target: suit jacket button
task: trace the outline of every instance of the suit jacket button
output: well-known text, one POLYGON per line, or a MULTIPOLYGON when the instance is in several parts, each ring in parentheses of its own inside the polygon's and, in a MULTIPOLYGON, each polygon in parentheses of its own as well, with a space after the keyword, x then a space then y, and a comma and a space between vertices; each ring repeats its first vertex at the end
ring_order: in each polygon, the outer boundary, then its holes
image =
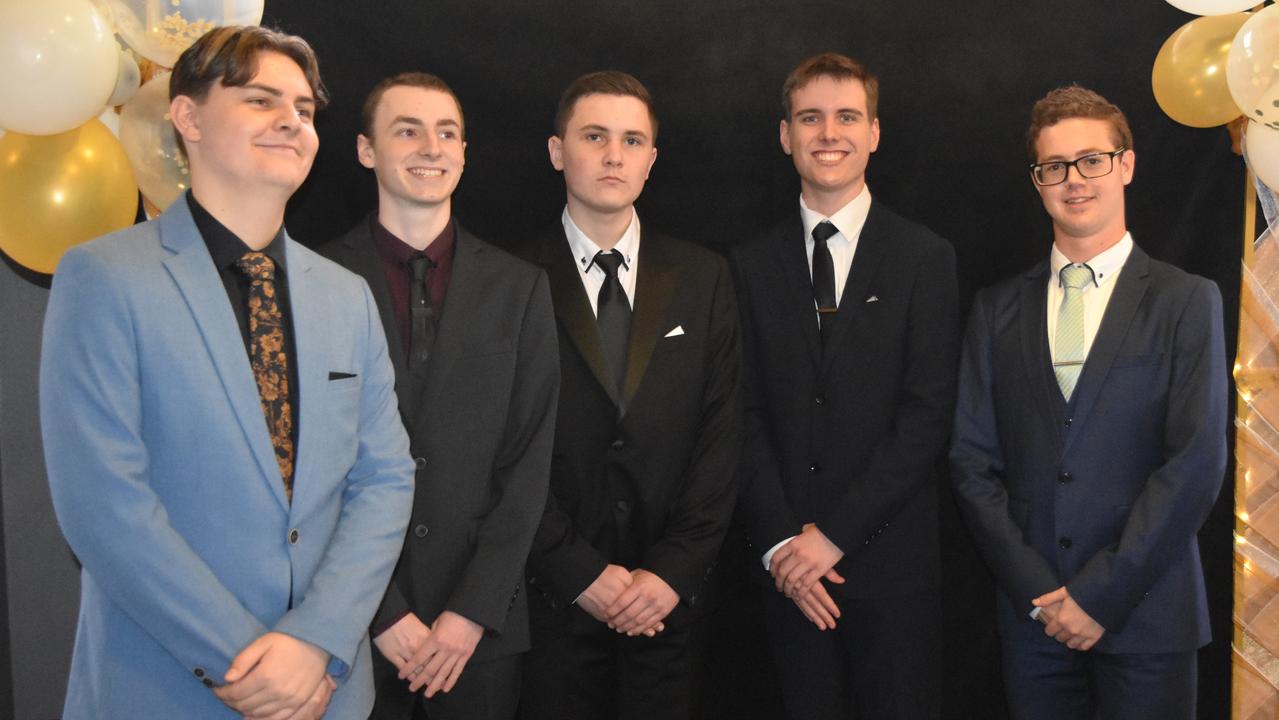
POLYGON ((691 608, 695 606, 697 602, 697 596, 698 595, 694 594, 689 596, 688 604, 691 608))
POLYGON ((1068 537, 1064 537, 1059 539, 1058 543, 1060 548, 1065 549, 1069 549, 1072 545, 1072 540, 1068 537))
POLYGON ((615 451, 619 451, 623 449, 625 445, 624 441, 620 439, 616 439, 610 444, 610 448, 615 451))
POLYGON ((1060 484, 1065 484, 1070 483, 1073 479, 1072 473, 1065 471, 1060 472, 1057 479, 1060 484))
POLYGON ((425 457, 416 457, 414 460, 416 468, 420 470, 425 468, 427 463, 425 457))
POLYGON ((620 512, 625 513, 629 511, 629 503, 625 500, 618 500, 616 503, 616 509, 620 512))
POLYGON ((820 406, 825 404, 825 398, 823 394, 817 394, 814 399, 815 404, 820 406))
POLYGON ((207 688, 213 688, 214 684, 213 680, 207 677, 202 680, 204 686, 207 688))
POLYGON ((416 537, 421 538, 425 538, 428 533, 428 528, 423 524, 419 524, 414 527, 413 532, 416 537))
POLYGON ((816 463, 812 463, 810 466, 810 472, 815 474, 820 472, 820 466, 816 463))
POLYGON ((195 677, 200 678, 205 678, 205 669, 198 667, 193 670, 195 677))
POLYGON ((290 530, 288 537, 288 542, 292 545, 296 545, 299 539, 299 531, 295 528, 290 530))
POLYGON ((1072 424, 1073 420, 1073 418, 1067 417, 1064 422, 1065 426, 1069 428, 1072 424))

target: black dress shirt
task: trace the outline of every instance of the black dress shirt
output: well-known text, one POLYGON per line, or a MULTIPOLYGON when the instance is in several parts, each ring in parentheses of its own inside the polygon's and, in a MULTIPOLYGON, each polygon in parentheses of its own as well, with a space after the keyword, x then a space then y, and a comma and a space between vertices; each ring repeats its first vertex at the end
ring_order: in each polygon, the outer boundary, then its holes
POLYGON ((387 230, 377 219, 370 218, 371 231, 376 251, 382 263, 402 344, 402 350, 408 356, 410 341, 410 320, 409 305, 411 280, 408 264, 416 254, 425 254, 435 265, 428 270, 424 279, 438 323, 442 315, 451 273, 456 244, 455 223, 451 218, 441 233, 422 251, 418 251, 387 230))
MULTIPOLYGON (((189 190, 186 197, 195 224, 206 245, 225 288, 230 305, 238 323, 247 356, 250 348, 250 339, 247 303, 250 281, 236 266, 237 261, 252 249, 201 206, 189 190)), ((288 376, 292 426, 291 436, 296 449, 300 397, 297 373, 296 351, 287 278, 284 230, 281 226, 272 240, 262 251, 275 262, 275 287, 277 303, 282 316, 282 328, 285 339, 284 349, 288 359, 288 376)))

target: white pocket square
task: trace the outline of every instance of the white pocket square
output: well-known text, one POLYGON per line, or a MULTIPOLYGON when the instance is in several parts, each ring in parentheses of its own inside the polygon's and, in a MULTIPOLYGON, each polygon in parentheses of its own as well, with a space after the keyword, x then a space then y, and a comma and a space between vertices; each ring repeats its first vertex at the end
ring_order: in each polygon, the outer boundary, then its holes
POLYGON ((870 295, 865 301, 865 303, 869 303, 878 302, 879 300, 878 296, 876 295, 870 295))
POLYGON ((684 333, 682 326, 677 326, 667 333, 664 337, 669 338, 683 335, 684 333))

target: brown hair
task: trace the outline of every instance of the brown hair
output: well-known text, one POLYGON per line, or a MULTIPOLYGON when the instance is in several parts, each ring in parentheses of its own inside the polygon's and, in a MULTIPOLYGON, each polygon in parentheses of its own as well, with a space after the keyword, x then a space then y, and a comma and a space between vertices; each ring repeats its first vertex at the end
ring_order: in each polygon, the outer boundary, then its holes
POLYGON ((866 96, 867 104, 868 122, 876 119, 879 90, 877 77, 860 62, 839 53, 828 52, 807 58, 798 65, 789 73, 782 86, 782 99, 783 119, 790 121, 792 109, 791 102, 793 94, 812 81, 821 77, 829 77, 839 81, 857 80, 862 83, 866 96))
POLYGON ((421 72, 405 72, 381 80, 371 89, 363 104, 361 114, 362 131, 365 137, 372 139, 374 134, 374 123, 377 107, 386 91, 394 87, 406 86, 439 91, 452 97, 458 109, 461 135, 465 140, 465 122, 461 103, 454 91, 440 78, 432 74, 421 72))
POLYGON ((555 134, 562 139, 566 132, 568 122, 578 100, 588 95, 597 94, 634 97, 644 103, 647 109, 652 127, 653 140, 655 144, 658 130, 658 120, 654 111, 652 98, 646 87, 635 77, 627 73, 619 71, 602 71, 586 74, 576 79, 566 88, 560 99, 555 118, 555 134))
MULTIPOLYGON (((248 84, 257 73, 259 55, 264 52, 279 53, 294 61, 301 69, 312 92, 318 110, 328 103, 328 95, 320 77, 317 58, 311 46, 302 38, 258 26, 222 26, 205 33, 180 55, 169 78, 169 94, 171 99, 183 94, 200 103, 206 98, 215 80, 225 87, 241 87, 248 84)), ((185 155, 185 147, 179 133, 176 141, 185 155)))
POLYGON ((1034 163, 1037 159, 1036 143, 1042 130, 1066 119, 1079 118, 1102 120, 1110 123, 1114 142, 1128 149, 1133 149, 1133 137, 1126 117, 1119 108, 1095 92, 1076 84, 1053 90, 1036 102, 1031 111, 1031 120, 1027 135, 1027 150, 1030 161, 1034 163))

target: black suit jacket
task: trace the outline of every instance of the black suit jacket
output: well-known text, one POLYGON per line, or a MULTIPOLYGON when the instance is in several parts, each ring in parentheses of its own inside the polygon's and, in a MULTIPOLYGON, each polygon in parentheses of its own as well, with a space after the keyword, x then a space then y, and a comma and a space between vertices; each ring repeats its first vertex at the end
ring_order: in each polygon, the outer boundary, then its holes
POLYGON ((400 410, 418 466, 413 511, 401 557, 373 624, 376 628, 409 609, 428 625, 446 608, 486 627, 473 659, 478 661, 520 652, 528 648, 527 603, 521 588, 523 566, 545 502, 559 378, 552 309, 544 272, 482 241, 457 225, 454 265, 421 397, 414 397, 385 277, 367 219, 320 251, 366 279, 377 302, 394 362, 400 410))
POLYGON ((1028 616, 1033 598, 1065 585, 1078 604, 1107 630, 1093 652, 1165 653, 1191 650, 1209 641, 1208 615, 1196 534, 1213 505, 1223 479, 1226 460, 1227 384, 1220 295, 1214 283, 1153 260, 1135 246, 1116 284, 1079 379, 1072 408, 1063 399, 1053 373, 1046 329, 1048 262, 978 294, 965 338, 951 465, 958 500, 1001 589, 999 620, 1002 632, 1043 632, 1028 616))
MULTIPOLYGON (((620 397, 612 391, 595 319, 561 225, 557 223, 532 249, 536 260, 548 272, 558 325, 562 381, 551 474, 551 491, 528 563, 533 620, 585 633, 604 627, 572 603, 610 563, 648 569, 678 592, 682 606, 694 606, 715 561, 736 498, 734 476, 741 438, 739 394, 740 342, 737 313, 727 263, 709 250, 642 230, 627 369, 620 397)), ((678 606, 667 621, 679 623, 687 611, 678 606)))
POLYGON ((746 437, 742 476, 742 508, 757 562, 766 550, 813 522, 846 554, 834 568, 846 578, 846 584, 830 586, 832 593, 853 597, 886 597, 937 585, 939 576, 937 468, 944 451, 952 417, 958 321, 954 252, 948 243, 923 227, 905 220, 874 200, 863 228, 840 302, 831 341, 823 348, 814 305, 802 222, 798 214, 762 237, 739 247, 733 259, 743 323, 744 383, 746 437))

